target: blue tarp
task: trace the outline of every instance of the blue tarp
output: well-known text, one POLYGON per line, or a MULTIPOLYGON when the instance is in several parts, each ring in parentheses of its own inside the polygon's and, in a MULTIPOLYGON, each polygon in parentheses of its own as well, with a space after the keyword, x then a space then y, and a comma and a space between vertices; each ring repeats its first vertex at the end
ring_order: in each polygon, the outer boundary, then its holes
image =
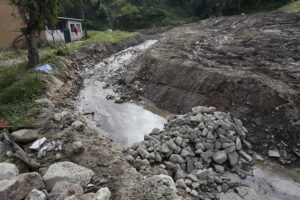
POLYGON ((48 64, 44 64, 44 65, 37 67, 34 68, 33 71, 42 72, 47 73, 51 73, 52 69, 52 67, 48 64))

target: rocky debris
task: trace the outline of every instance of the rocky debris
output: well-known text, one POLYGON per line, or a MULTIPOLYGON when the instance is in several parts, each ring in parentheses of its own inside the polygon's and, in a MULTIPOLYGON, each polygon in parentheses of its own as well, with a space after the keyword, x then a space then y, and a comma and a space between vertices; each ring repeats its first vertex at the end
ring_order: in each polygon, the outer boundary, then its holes
POLYGON ((18 175, 19 174, 19 170, 16 166, 16 165, 9 163, 0 163, 0 180, 7 179, 9 179, 18 175))
POLYGON ((36 189, 33 189, 28 195, 25 200, 46 200, 47 198, 44 192, 40 191, 36 189))
POLYGON ((44 145, 42 145, 38 153, 38 158, 41 158, 46 156, 47 152, 56 151, 61 151, 63 147, 61 146, 63 145, 62 141, 58 140, 54 140, 50 141, 46 142, 48 143, 44 143, 44 145))
POLYGON ((16 131, 11 134, 14 138, 16 142, 25 143, 33 142, 34 141, 38 138, 38 134, 37 130, 27 129, 24 129, 16 131))
MULTIPOLYGON (((144 89, 142 96, 164 109, 172 113, 186 113, 193 107, 198 105, 213 106, 220 110, 232 113, 234 117, 243 119, 245 127, 254 134, 248 136, 256 151, 267 155, 269 146, 275 145, 281 153, 286 151, 286 157, 291 161, 299 162, 298 156, 292 152, 294 148, 298 148, 300 125, 300 65, 299 61, 300 57, 299 51, 300 39, 299 30, 300 12, 291 14, 281 13, 262 13, 250 15, 239 15, 228 17, 211 18, 197 23, 188 24, 173 29, 163 38, 140 55, 131 66, 132 71, 136 72, 136 78, 144 89), (280 145, 281 141, 288 145, 280 145)), ((141 95, 136 96, 137 100, 141 95)), ((131 88, 128 95, 132 92, 131 88)))
POLYGON ((165 175, 155 175, 145 180, 142 186, 143 190, 142 189, 144 198, 141 199, 155 199, 174 200, 183 200, 182 197, 178 196, 176 186, 172 178, 172 177, 165 175))
POLYGON ((43 138, 36 140, 30 147, 30 149, 35 150, 41 149, 40 148, 44 143, 47 139, 44 137, 43 138))
POLYGON ((21 200, 25 198, 33 189, 42 189, 44 188, 44 184, 41 177, 38 173, 34 172, 32 173, 24 173, 10 179, 5 179, 0 181, 0 196, 5 199, 21 200))
POLYGON ((76 121, 72 123, 72 127, 74 127, 74 129, 78 131, 82 131, 84 128, 84 124, 80 121, 76 121))
POLYGON ((58 122, 62 122, 61 121, 66 119, 67 117, 68 119, 69 113, 66 111, 64 111, 60 113, 55 113, 54 116, 54 121, 58 122))
POLYGON ((51 165, 50 166, 43 177, 43 179, 46 185, 47 189, 51 189, 57 183, 61 181, 67 181, 67 182, 80 184, 82 186, 86 186, 90 181, 94 173, 93 171, 84 167, 71 162, 65 161, 66 162, 61 162, 55 163, 51 165))
POLYGON ((72 144, 72 148, 74 153, 80 153, 84 152, 85 148, 82 143, 81 141, 77 141, 72 144))
POLYGON ((216 190, 217 185, 223 185, 227 180, 220 175, 227 171, 234 171, 240 174, 248 173, 252 165, 252 157, 246 151, 252 152, 244 143, 248 132, 239 119, 232 118, 230 114, 218 111, 212 107, 199 106, 192 109, 194 112, 183 115, 179 115, 170 117, 163 131, 154 130, 148 135, 146 135, 144 141, 135 144, 126 151, 135 159, 133 163, 142 160, 151 164, 151 166, 158 166, 163 164, 176 182, 177 187, 185 190, 193 196, 197 196, 198 193, 202 193, 208 190, 216 190))

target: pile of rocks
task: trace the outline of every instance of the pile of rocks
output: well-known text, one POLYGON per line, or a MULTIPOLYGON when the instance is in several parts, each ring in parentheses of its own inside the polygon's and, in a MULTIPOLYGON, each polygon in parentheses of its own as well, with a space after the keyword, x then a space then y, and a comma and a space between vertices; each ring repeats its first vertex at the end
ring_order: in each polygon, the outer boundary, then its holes
POLYGON ((95 193, 84 193, 84 188, 92 187, 92 184, 89 184, 94 174, 92 170, 76 164, 75 163, 64 161, 66 162, 53 163, 48 169, 43 177, 37 172, 19 174, 19 170, 14 164, 6 163, 0 163, 0 195, 5 199, 21 200, 25 198, 27 200, 76 200, 80 199, 89 200, 109 200, 111 196, 111 191, 107 188, 101 188, 95 193))
POLYGON ((235 119, 228 113, 216 111, 216 108, 200 106, 193 108, 191 113, 169 117, 168 121, 163 131, 155 129, 148 135, 145 135, 144 141, 135 144, 125 151, 132 157, 133 166, 140 169, 140 163, 147 165, 158 166, 167 170, 168 174, 176 181, 176 186, 185 190, 193 196, 198 196, 199 193, 214 191, 218 190, 219 192, 228 190, 228 178, 221 176, 227 171, 233 171, 241 175, 250 172, 252 164, 252 157, 247 153, 252 148, 250 143, 246 139, 247 130, 239 119, 235 119))

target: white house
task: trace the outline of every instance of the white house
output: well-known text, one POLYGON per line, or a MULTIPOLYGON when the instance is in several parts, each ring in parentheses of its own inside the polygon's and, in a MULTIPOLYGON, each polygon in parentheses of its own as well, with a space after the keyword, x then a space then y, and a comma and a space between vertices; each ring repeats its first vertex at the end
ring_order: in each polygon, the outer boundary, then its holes
POLYGON ((83 35, 82 23, 83 19, 79 19, 62 17, 58 17, 58 22, 56 27, 54 28, 50 28, 45 31, 45 33, 47 41, 54 42, 64 42, 69 43, 81 39, 83 35), (76 30, 77 28, 77 32, 76 30))

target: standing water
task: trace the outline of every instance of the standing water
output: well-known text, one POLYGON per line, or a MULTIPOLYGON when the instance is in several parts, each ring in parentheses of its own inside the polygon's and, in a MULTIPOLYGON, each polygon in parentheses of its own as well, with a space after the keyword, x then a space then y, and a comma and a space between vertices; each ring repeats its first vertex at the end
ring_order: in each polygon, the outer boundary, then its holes
POLYGON ((93 120, 115 140, 127 146, 136 142, 143 140, 145 134, 150 133, 155 128, 162 129, 166 119, 163 117, 152 112, 145 108, 132 103, 116 104, 114 101, 105 99, 109 95, 117 96, 112 89, 102 89, 111 78, 118 75, 122 71, 126 70, 126 66, 132 62, 136 56, 156 42, 157 41, 152 40, 137 46, 129 48, 116 54, 115 54, 96 65, 94 69, 88 72, 92 77, 85 82, 81 95, 80 108, 83 113, 93 113, 93 120))

